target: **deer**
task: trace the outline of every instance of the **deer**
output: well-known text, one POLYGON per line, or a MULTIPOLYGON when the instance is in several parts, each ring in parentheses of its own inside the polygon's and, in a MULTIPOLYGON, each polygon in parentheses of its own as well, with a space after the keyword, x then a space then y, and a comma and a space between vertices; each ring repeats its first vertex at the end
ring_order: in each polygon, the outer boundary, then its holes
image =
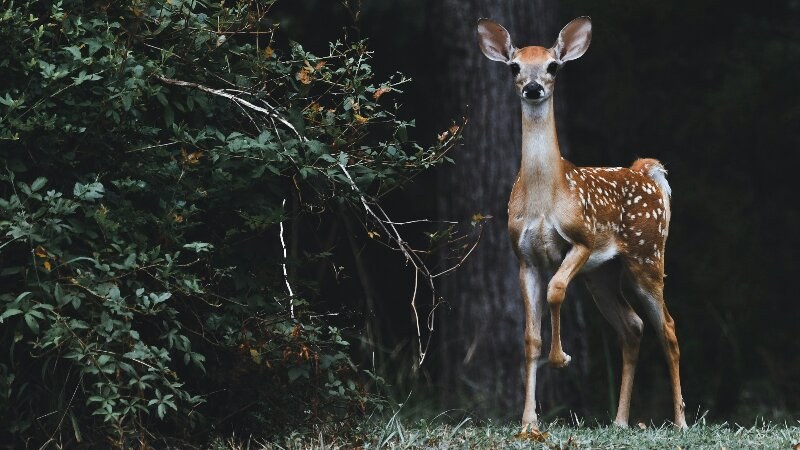
POLYGON ((507 29, 489 19, 480 19, 477 26, 480 50, 488 59, 506 64, 509 68, 521 105, 522 128, 521 165, 508 202, 508 229, 513 249, 519 264, 519 280, 524 302, 525 321, 524 334, 525 396, 521 432, 538 431, 536 408, 536 372, 541 351, 541 325, 545 299, 550 311, 552 336, 548 360, 553 367, 564 368, 572 358, 563 351, 560 336, 560 311, 567 287, 577 275, 584 279, 600 312, 619 336, 622 346, 621 387, 614 425, 627 429, 633 382, 644 324, 622 292, 633 292, 657 334, 665 355, 671 381, 675 428, 686 429, 679 371, 680 352, 673 319, 669 314, 664 298, 664 254, 671 214, 671 188, 667 181, 665 167, 655 158, 636 159, 630 167, 577 167, 562 157, 557 139, 553 97, 556 79, 565 64, 582 56, 591 43, 592 25, 590 17, 578 17, 564 26, 552 47, 531 46, 516 48, 507 29))

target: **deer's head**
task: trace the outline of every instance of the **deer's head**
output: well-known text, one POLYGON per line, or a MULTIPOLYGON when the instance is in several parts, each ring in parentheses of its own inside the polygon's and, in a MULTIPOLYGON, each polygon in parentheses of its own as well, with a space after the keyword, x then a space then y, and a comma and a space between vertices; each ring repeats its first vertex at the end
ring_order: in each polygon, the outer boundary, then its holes
POLYGON ((550 49, 535 45, 517 49, 513 44, 509 33, 504 27, 489 19, 481 19, 478 23, 479 45, 486 58, 505 63, 510 69, 518 95, 525 101, 533 103, 541 103, 552 96, 556 76, 564 63, 578 58, 584 54, 590 45, 591 37, 591 19, 587 17, 580 17, 573 20, 562 29, 554 45, 550 49))

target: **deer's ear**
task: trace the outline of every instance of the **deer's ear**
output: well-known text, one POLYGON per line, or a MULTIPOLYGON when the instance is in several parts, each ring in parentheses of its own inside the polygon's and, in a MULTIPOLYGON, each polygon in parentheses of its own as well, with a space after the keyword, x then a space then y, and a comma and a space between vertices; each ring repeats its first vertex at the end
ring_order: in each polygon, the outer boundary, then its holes
POLYGON ((488 58, 495 61, 506 62, 510 60, 515 50, 508 32, 504 27, 489 19, 480 19, 478 23, 477 29, 479 37, 479 45, 484 55, 488 58))
POLYGON ((575 19, 568 23, 561 31, 553 48, 556 57, 562 62, 567 62, 579 58, 585 53, 589 46, 591 41, 592 28, 591 19, 586 16, 575 19))

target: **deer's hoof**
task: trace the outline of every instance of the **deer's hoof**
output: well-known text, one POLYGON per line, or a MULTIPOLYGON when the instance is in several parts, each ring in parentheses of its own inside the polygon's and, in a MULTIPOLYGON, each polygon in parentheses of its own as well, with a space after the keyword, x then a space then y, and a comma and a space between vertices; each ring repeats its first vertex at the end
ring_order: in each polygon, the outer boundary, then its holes
POLYGON ((567 366, 571 361, 571 357, 567 354, 562 351, 560 354, 555 354, 551 353, 549 359, 551 365, 556 368, 563 368, 567 366))
POLYGON ((537 422, 531 422, 527 423, 523 423, 519 434, 522 435, 526 434, 530 431, 531 432, 539 432, 539 430, 537 422))

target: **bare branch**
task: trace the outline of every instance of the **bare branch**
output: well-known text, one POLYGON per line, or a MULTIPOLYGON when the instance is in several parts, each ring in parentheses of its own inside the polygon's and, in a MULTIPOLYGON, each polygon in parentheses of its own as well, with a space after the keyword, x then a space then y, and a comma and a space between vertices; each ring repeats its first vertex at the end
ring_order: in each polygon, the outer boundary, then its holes
POLYGON ((208 93, 226 98, 241 106, 243 106, 266 115, 273 119, 277 120, 293 132, 301 142, 306 142, 308 139, 301 135, 291 123, 276 112, 276 109, 267 103, 262 98, 262 102, 270 108, 268 109, 260 107, 229 92, 229 90, 218 89, 214 89, 197 83, 173 79, 156 75, 156 79, 168 84, 179 86, 195 88, 208 93))

